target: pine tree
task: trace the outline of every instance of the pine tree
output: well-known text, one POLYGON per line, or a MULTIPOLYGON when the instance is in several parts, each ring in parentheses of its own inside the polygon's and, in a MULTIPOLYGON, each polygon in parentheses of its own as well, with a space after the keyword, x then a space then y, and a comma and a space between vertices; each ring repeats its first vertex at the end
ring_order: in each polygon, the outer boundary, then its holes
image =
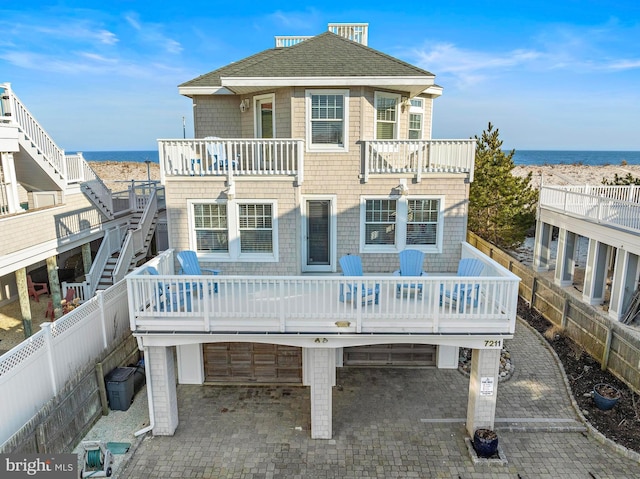
POLYGON ((506 154, 501 148, 503 143, 499 138, 499 131, 489 122, 487 130, 483 131, 481 138, 475 137, 477 142, 474 175, 474 181, 470 186, 468 228, 481 237, 505 249, 510 249, 522 244, 528 231, 535 225, 535 216, 538 199, 538 191, 531 187, 531 173, 521 178, 512 175, 514 150, 506 154))

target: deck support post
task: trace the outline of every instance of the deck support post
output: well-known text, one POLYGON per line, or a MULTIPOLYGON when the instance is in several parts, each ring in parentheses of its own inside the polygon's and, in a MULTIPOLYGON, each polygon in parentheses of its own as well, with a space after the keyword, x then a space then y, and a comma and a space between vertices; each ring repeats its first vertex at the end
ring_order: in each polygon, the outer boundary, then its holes
POLYGON ((582 300, 589 304, 600 304, 604 301, 607 275, 607 263, 609 246, 594 239, 589 239, 589 245, 587 258, 582 300))
POLYGON ((304 384, 310 386, 311 410, 311 438, 316 439, 332 439, 332 388, 335 384, 336 372, 336 359, 335 348, 303 348, 304 372, 304 384))
POLYGON ((173 347, 157 346, 148 346, 145 352, 145 368, 149 368, 150 384, 146 385, 150 388, 149 394, 153 397, 150 407, 154 408, 148 412, 154 419, 152 434, 168 436, 173 435, 179 423, 178 414, 175 367, 173 353, 173 347))
POLYGON ((577 235, 563 228, 560 228, 558 240, 557 256, 554 281, 558 286, 564 287, 572 285, 573 281, 575 265, 574 256, 576 249, 577 235))
POLYGON ((499 369, 501 349, 473 349, 470 374, 466 425, 468 434, 473 437, 475 430, 479 428, 486 428, 493 429, 494 425, 497 396, 499 373, 499 369))
POLYGON ((552 233, 553 227, 551 225, 538 220, 536 224, 536 229, 534 241, 533 258, 533 267, 534 271, 539 272, 548 271, 550 267, 552 233))

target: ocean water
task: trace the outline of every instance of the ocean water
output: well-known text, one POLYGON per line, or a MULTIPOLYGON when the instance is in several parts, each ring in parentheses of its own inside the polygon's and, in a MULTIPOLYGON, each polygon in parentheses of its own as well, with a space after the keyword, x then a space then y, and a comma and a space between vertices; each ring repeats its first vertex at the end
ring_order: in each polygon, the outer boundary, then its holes
MULTIPOLYGON (((618 165, 624 163, 640 165, 640 151, 571 151, 549 150, 516 150, 513 159, 515 165, 573 164, 580 165, 618 165)), ((157 150, 142 150, 138 151, 83 151, 84 158, 89 161, 119 161, 142 162, 149 160, 158 164, 159 159, 157 150)))
MULTIPOLYGON (((159 163, 159 155, 158 150, 136 150, 132 151, 83 151, 82 154, 86 161, 106 161, 129 162, 144 162, 148 160, 155 163, 159 163)), ((65 152, 68 154, 73 154, 77 152, 65 152)))

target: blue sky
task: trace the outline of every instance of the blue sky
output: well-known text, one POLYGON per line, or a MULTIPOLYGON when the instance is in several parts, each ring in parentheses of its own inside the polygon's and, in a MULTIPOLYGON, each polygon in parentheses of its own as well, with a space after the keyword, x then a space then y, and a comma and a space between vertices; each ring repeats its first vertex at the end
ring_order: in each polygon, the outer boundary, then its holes
POLYGON ((369 46, 430 71, 445 93, 435 101, 433 138, 467 138, 480 135, 490 121, 498 128, 505 147, 519 149, 640 150, 640 1, 483 1, 429 2, 325 1, 316 5, 299 2, 227 2, 209 1, 153 2, 127 1, 93 2, 65 0, 58 2, 5 2, 0 9, 0 82, 10 82, 15 93, 60 146, 69 151, 157 149, 157 138, 182 138, 184 115, 188 137, 193 135, 191 101, 177 93, 178 84, 273 46, 275 35, 314 35, 324 32, 329 22, 369 22, 369 46))

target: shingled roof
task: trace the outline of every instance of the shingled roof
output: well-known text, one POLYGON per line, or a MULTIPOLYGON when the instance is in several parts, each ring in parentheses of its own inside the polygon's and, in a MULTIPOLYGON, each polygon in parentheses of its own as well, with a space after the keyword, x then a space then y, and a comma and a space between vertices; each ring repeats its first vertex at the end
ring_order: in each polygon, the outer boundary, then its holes
MULTIPOLYGON (((179 85, 180 90, 201 87, 228 87, 227 83, 237 84, 238 79, 265 79, 338 78, 365 79, 369 77, 378 78, 382 77, 408 80, 413 79, 420 84, 433 84, 434 75, 429 72, 364 45, 347 39, 330 32, 326 32, 289 47, 269 49, 205 74, 179 85)), ((235 90, 231 85, 230 90, 235 90)))

